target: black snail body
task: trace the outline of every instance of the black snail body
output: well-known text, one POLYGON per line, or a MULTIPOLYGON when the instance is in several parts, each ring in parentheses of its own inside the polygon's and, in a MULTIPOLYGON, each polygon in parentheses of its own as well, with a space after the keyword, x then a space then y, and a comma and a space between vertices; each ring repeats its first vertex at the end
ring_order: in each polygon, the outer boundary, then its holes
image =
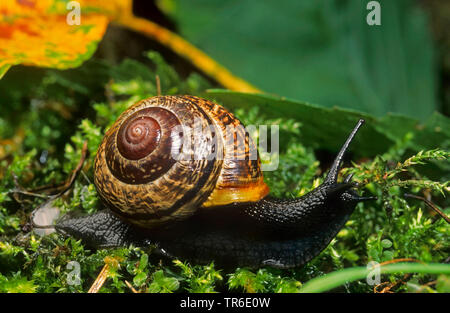
POLYGON ((139 246, 156 245, 162 254, 187 260, 196 263, 207 263, 213 261, 217 264, 256 267, 267 265, 282 268, 301 266, 319 254, 335 236, 349 218, 358 202, 370 199, 358 196, 349 176, 341 183, 336 182, 344 153, 364 120, 359 121, 337 156, 323 184, 301 198, 286 200, 268 198, 268 189, 263 180, 258 153, 251 155, 256 149, 240 122, 221 106, 206 100, 190 96, 164 96, 143 100, 125 111, 107 133, 98 151, 95 162, 95 185, 107 209, 89 216, 62 220, 55 227, 58 232, 82 239, 87 245, 95 247, 114 247, 132 244, 139 246), (234 136, 225 136, 229 126, 234 126, 234 136), (200 136, 189 129, 205 129, 200 136), (190 144, 183 141, 187 137, 191 139, 190 144), (198 124, 193 123, 198 118, 198 124))

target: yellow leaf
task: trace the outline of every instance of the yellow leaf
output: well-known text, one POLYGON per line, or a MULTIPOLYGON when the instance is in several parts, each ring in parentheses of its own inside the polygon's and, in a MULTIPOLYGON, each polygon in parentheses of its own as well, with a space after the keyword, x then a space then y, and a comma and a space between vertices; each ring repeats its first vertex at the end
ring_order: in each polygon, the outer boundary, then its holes
POLYGON ((246 92, 261 92, 260 90, 234 75, 204 53, 179 36, 151 21, 134 16, 132 12, 132 0, 80 0, 76 1, 66 0, 0 0, 0 80, 12 65, 22 64, 27 65, 65 69, 79 66, 86 60, 90 58, 95 51, 106 30, 107 25, 111 21, 127 28, 141 33, 159 42, 189 60, 206 74, 215 79, 225 87, 234 90, 246 92))
POLYGON ((102 38, 110 19, 124 11, 131 8, 131 1, 127 0, 121 1, 109 1, 87 0, 76 1, 62 0, 1 0, 0 5, 0 79, 11 65, 21 64, 64 69, 78 66, 95 52, 98 43, 102 38))

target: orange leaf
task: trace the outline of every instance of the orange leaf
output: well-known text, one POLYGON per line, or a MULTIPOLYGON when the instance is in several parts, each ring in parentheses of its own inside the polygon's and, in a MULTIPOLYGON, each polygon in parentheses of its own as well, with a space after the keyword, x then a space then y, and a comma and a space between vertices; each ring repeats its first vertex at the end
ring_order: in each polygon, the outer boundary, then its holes
POLYGON ((131 0, 106 1, 92 0, 69 1, 53 0, 1 0, 0 5, 0 79, 11 65, 21 64, 64 69, 78 66, 92 55, 96 49, 98 43, 102 38, 110 19, 114 18, 119 14, 131 11, 131 0), (80 15, 76 15, 78 6, 80 15))
POLYGON ((0 79, 12 65, 20 64, 64 69, 78 66, 91 57, 105 32, 107 25, 111 21, 128 28, 142 33, 166 46, 175 52, 189 60, 206 74, 214 78, 225 87, 234 90, 248 92, 261 92, 257 88, 237 77, 204 53, 179 36, 151 21, 133 16, 132 9, 132 0, 80 0, 76 1, 64 0, 0 0, 0 79), (74 14, 74 5, 79 7, 79 25, 73 23, 78 21, 74 14))

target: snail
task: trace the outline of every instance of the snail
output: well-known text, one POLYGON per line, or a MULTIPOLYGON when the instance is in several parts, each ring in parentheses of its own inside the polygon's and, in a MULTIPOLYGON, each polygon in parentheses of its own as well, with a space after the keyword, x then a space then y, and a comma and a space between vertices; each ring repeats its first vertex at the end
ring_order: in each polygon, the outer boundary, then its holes
POLYGON ((94 214, 75 218, 64 218, 56 224, 55 229, 61 234, 81 239, 89 246, 100 248, 118 247, 132 244, 136 246, 156 246, 159 253, 172 258, 180 258, 196 263, 208 263, 213 261, 217 264, 254 267, 269 266, 280 268, 289 268, 301 266, 316 256, 326 247, 348 220, 358 202, 374 198, 358 196, 350 175, 341 182, 337 180, 344 154, 364 121, 360 119, 339 152, 322 185, 301 197, 294 199, 273 199, 268 196, 269 188, 264 182, 258 151, 241 122, 223 107, 209 100, 186 95, 182 96, 158 96, 140 101, 122 113, 106 133, 96 155, 94 163, 94 182, 98 193, 106 208, 94 214))

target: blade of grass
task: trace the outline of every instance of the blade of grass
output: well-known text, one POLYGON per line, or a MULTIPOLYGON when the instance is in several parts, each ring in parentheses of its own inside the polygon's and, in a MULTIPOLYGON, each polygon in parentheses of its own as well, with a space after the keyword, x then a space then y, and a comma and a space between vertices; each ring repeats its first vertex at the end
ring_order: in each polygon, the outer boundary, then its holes
MULTIPOLYGON (((373 267, 368 269, 364 267, 354 267, 333 272, 317 278, 312 279, 305 284, 301 290, 302 293, 315 293, 327 291, 349 282, 366 278, 372 271, 377 269, 373 267)), ((380 274, 397 273, 411 273, 434 274, 450 274, 450 265, 446 264, 433 263, 427 264, 395 263, 397 264, 390 264, 379 267, 380 274)))

